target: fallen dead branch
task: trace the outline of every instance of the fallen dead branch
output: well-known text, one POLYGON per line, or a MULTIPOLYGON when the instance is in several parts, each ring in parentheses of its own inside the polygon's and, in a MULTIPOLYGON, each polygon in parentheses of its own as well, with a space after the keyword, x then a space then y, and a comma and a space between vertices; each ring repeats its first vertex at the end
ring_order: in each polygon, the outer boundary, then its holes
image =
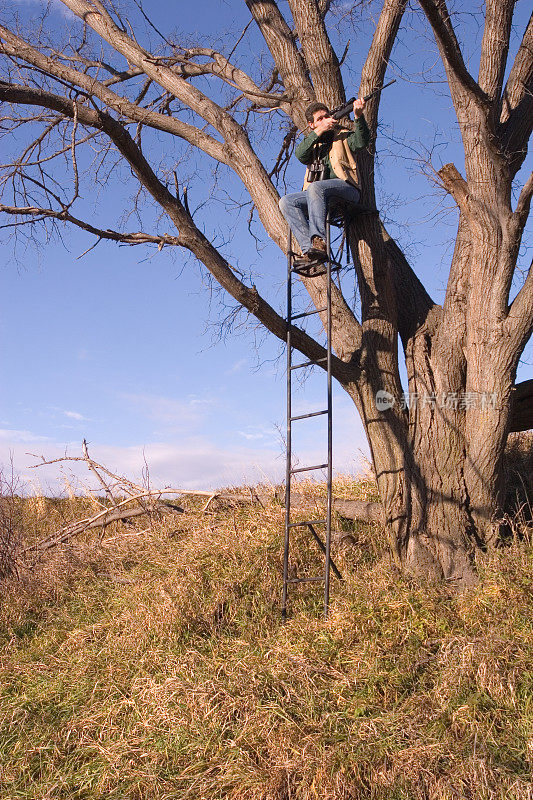
MULTIPOLYGON (((274 499, 284 504, 284 492, 264 493, 251 492, 247 494, 240 494, 223 492, 195 491, 182 491, 178 493, 184 496, 199 496, 209 498, 201 510, 206 513, 215 502, 237 505, 245 505, 257 503, 263 507, 274 499)), ((333 509, 343 517, 347 519, 368 523, 382 524, 384 520, 381 504, 376 502, 338 498, 332 498, 333 509)), ((307 495, 293 492, 291 496, 291 506, 299 508, 306 508, 323 500, 325 503, 325 498, 311 497, 307 495)))
MULTIPOLYGON (((22 551, 22 555, 32 552, 42 553, 94 528, 104 528, 114 522, 130 523, 135 518, 156 513, 185 513, 185 508, 170 500, 163 499, 163 495, 171 495, 175 498, 186 497, 207 498, 200 513, 210 513, 215 503, 235 506, 259 504, 262 508, 273 500, 284 503, 284 491, 260 492, 251 489, 246 493, 219 492, 196 490, 180 490, 169 488, 158 490, 150 490, 139 486, 123 476, 116 475, 90 457, 87 442, 83 439, 82 456, 66 456, 48 461, 41 455, 39 462, 30 468, 35 468, 56 463, 75 462, 85 462, 90 473, 96 477, 100 488, 104 492, 106 505, 96 495, 94 490, 86 487, 87 494, 103 508, 94 514, 69 523, 49 536, 33 544, 22 551)), ((382 506, 375 502, 333 498, 333 509, 347 519, 379 524, 383 522, 382 506)), ((307 508, 325 502, 325 498, 313 497, 298 492, 291 494, 291 504, 296 508, 307 508)))
POLYGON ((127 498, 110 509, 105 509, 92 516, 70 523, 59 531, 55 532, 50 536, 31 545, 23 550, 22 554, 32 551, 43 552, 68 540, 73 537, 93 528, 105 527, 113 522, 127 520, 144 514, 164 511, 169 512, 184 513, 184 509, 171 503, 160 501, 163 492, 145 492, 136 496, 127 498), (153 498, 157 501, 152 508, 138 507, 132 509, 122 508, 127 504, 133 501, 138 501, 146 498, 153 498))

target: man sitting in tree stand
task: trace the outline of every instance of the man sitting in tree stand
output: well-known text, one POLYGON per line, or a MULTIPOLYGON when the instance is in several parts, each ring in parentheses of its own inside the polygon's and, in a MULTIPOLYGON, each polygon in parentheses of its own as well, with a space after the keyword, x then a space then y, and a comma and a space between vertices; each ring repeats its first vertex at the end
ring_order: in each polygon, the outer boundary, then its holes
POLYGON ((356 164, 353 153, 367 146, 370 140, 370 133, 363 114, 366 100, 356 99, 353 104, 355 126, 353 131, 341 126, 338 120, 332 117, 329 110, 323 103, 312 102, 305 111, 311 132, 298 146, 295 151, 297 158, 307 166, 303 191, 287 195, 280 199, 279 206, 302 250, 302 255, 294 260, 294 266, 299 273, 309 276, 323 272, 316 269, 328 259, 326 241, 326 220, 328 204, 332 200, 339 204, 344 202, 358 203, 361 195, 358 184, 356 164))

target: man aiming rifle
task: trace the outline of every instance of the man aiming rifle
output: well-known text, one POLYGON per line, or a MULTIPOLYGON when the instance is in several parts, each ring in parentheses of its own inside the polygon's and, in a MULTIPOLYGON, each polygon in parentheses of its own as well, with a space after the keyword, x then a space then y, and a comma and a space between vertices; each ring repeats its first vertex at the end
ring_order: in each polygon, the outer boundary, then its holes
POLYGON ((325 229, 328 203, 332 202, 357 204, 361 196, 358 180, 356 163, 353 153, 366 147, 370 140, 370 133, 363 114, 366 101, 382 90, 384 86, 361 99, 352 98, 348 103, 332 112, 321 102, 312 102, 304 112, 311 131, 295 150, 296 157, 307 167, 303 191, 287 195, 280 199, 279 206, 302 250, 302 255, 294 259, 294 266, 299 273, 309 276, 323 273, 316 268, 328 260, 325 229), (355 124, 353 132, 338 123, 341 118, 348 115, 353 109, 355 124))

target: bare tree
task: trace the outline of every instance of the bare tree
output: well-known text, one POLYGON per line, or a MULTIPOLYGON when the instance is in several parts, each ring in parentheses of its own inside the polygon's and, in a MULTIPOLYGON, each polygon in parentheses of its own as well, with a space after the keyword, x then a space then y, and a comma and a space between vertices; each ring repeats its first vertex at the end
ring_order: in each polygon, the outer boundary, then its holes
MULTIPOLYGON (((533 189, 533 175, 524 184, 515 203, 512 199, 513 182, 525 158, 533 119, 533 18, 528 24, 513 65, 507 63, 515 0, 486 0, 478 78, 469 72, 445 0, 418 0, 444 67, 464 146, 465 174, 449 163, 435 176, 460 209, 457 237, 443 306, 436 305, 376 215, 355 218, 350 234, 360 296, 358 315, 337 287, 333 292, 334 376, 355 403, 366 430, 393 554, 404 570, 465 585, 474 579, 475 551, 497 541, 504 485, 502 458, 508 433, 526 427, 531 383, 514 388, 517 364, 533 327, 533 267, 512 300, 511 289, 533 189), (424 400, 405 406, 399 371, 398 336, 403 346, 411 397, 424 400), (376 408, 376 393, 392 399, 387 408, 376 408)), ((256 80, 236 61, 236 45, 222 52, 209 47, 183 45, 160 31, 157 51, 139 43, 141 36, 110 0, 60 0, 78 23, 67 42, 55 43, 45 19, 31 40, 14 24, 0 26, 4 71, 0 86, 4 139, 26 125, 32 132, 32 142, 3 169, 4 211, 19 226, 28 221, 71 223, 102 239, 186 248, 205 265, 219 285, 278 338, 285 340, 286 322, 260 294, 237 276, 236 271, 198 228, 177 188, 148 156, 141 135, 152 128, 184 142, 206 157, 230 168, 245 186, 266 233, 285 252, 287 233, 271 174, 258 157, 251 120, 274 113, 285 115, 290 124, 276 168, 286 162, 295 130, 305 128, 304 107, 314 98, 334 106, 346 100, 340 63, 327 30, 331 4, 322 0, 289 0, 285 16, 275 0, 245 0, 251 18, 269 50, 269 73, 256 80), (72 212, 79 195, 80 152, 96 142, 101 149, 107 141, 176 229, 172 235, 97 228, 72 212), (67 155, 73 183, 67 189, 54 183, 49 162, 67 155)), ((406 11, 406 0, 383 0, 361 77, 360 96, 383 84, 394 42, 406 11)), ((366 204, 375 204, 374 169, 379 97, 374 97, 365 110, 374 141, 358 158, 366 204)), ((308 359, 319 360, 324 354, 322 344, 295 326, 291 341, 308 359)), ((325 306, 325 278, 303 281, 316 308, 325 306)))

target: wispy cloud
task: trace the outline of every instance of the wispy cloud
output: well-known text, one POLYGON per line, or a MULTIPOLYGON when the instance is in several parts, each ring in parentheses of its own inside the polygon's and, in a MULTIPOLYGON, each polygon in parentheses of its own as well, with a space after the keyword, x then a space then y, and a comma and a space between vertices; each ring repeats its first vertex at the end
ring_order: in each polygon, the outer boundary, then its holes
MULTIPOLYGON (((176 444, 158 443, 124 447, 93 443, 90 447, 91 457, 115 473, 127 477, 137 483, 142 483, 145 468, 148 464, 151 485, 156 488, 191 489, 212 489, 226 486, 248 484, 266 480, 279 481, 283 473, 283 461, 277 449, 255 449, 246 445, 233 447, 219 446, 202 437, 188 437, 176 444)), ((43 485, 47 494, 58 494, 63 490, 65 476, 69 477, 71 485, 76 482, 85 487, 93 485, 93 477, 89 475, 83 462, 55 463, 41 466, 37 469, 28 469, 35 464, 36 459, 27 452, 31 451, 49 461, 63 457, 81 455, 80 443, 60 444, 27 432, 11 432, 18 435, 8 439, 9 431, 4 431, 4 436, 0 438, 0 463, 8 464, 12 455, 16 473, 30 486, 43 485)))
POLYGON ((279 447, 279 434, 276 428, 272 425, 268 425, 249 425, 243 430, 238 430, 237 434, 246 440, 252 442, 254 441, 259 442, 261 441, 266 444, 275 444, 279 447))
POLYGON ((56 419, 58 415, 66 417, 71 420, 79 422, 87 422, 91 421, 90 419, 79 412, 71 410, 67 410, 57 406, 50 406, 49 410, 53 412, 53 418, 56 419))
POLYGON ((81 414, 77 412, 73 411, 64 411, 63 413, 69 418, 78 421, 89 421, 89 419, 81 414))
POLYGON ((118 397, 124 402, 136 408, 136 410, 161 426, 168 432, 177 432, 181 430, 188 432, 195 430, 212 410, 216 402, 210 398, 190 394, 184 401, 159 395, 145 394, 123 393, 118 397))
POLYGON ((0 429, 0 442, 8 445, 13 444, 27 443, 36 442, 36 443, 50 441, 48 437, 39 435, 27 430, 5 429, 0 429))
POLYGON ((241 431, 236 432, 244 438, 249 441, 253 441, 265 439, 265 435, 262 433, 249 433, 241 431))
POLYGON ((237 373, 241 371, 247 363, 247 359, 240 359, 233 364, 226 372, 226 375, 229 375, 237 373))

